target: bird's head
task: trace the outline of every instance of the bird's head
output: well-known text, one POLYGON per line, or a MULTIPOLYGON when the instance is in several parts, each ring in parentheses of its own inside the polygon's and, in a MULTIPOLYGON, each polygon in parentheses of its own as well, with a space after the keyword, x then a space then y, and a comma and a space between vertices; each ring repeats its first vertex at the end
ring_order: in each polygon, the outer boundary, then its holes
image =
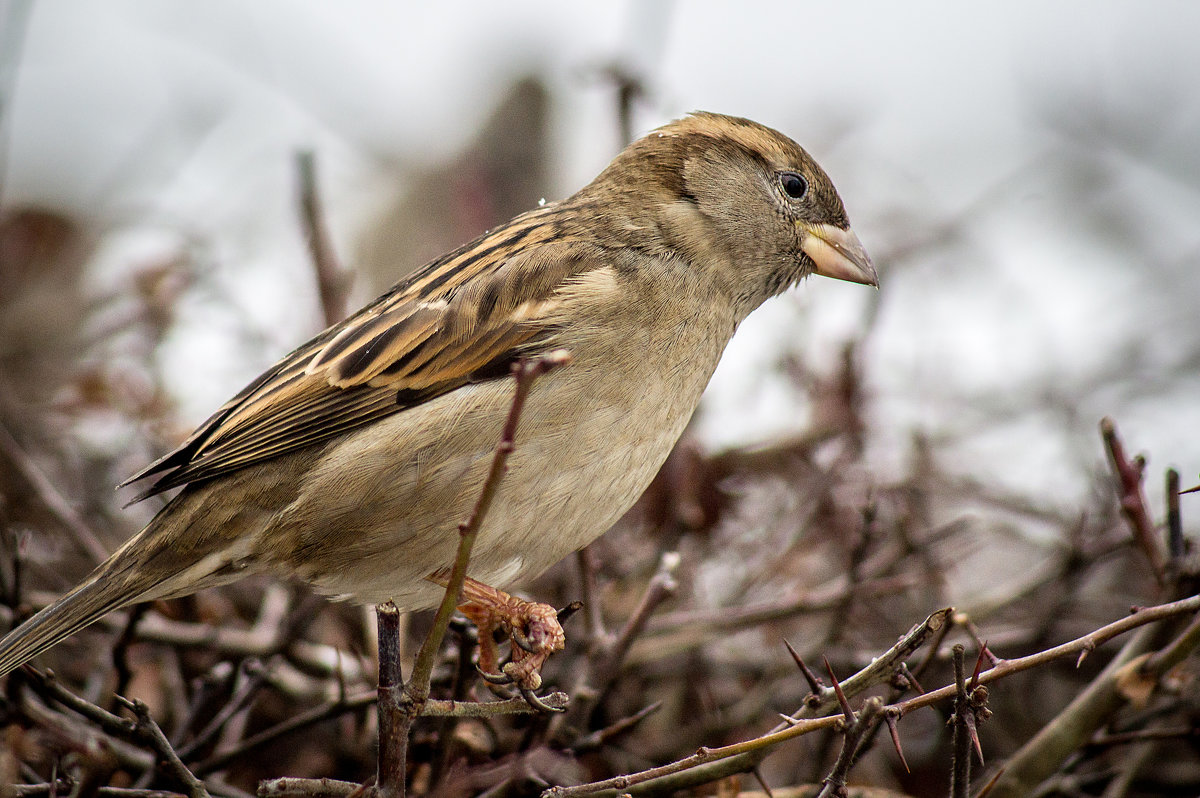
POLYGON ((623 185, 631 198, 651 192, 657 231, 696 264, 719 267, 746 312, 811 273, 874 286, 879 282, 875 268, 849 223, 844 206, 829 177, 804 149, 778 131, 748 120, 699 111, 656 130, 631 145, 598 179, 623 185))

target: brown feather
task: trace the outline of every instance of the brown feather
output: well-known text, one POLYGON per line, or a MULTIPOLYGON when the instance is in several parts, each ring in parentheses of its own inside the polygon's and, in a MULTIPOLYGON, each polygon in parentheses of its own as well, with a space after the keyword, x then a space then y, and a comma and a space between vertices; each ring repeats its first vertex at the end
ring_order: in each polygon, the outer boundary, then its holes
POLYGON ((426 267, 363 310, 298 348, 218 411, 180 447, 131 478, 130 482, 157 474, 163 475, 135 501, 188 483, 210 479, 293 450, 325 441, 371 421, 428 401, 466 383, 503 376, 513 359, 533 351, 552 329, 553 295, 576 277, 602 265, 598 248, 547 241, 532 246, 530 242, 554 227, 532 224, 532 218, 553 211, 552 206, 518 218, 426 267))

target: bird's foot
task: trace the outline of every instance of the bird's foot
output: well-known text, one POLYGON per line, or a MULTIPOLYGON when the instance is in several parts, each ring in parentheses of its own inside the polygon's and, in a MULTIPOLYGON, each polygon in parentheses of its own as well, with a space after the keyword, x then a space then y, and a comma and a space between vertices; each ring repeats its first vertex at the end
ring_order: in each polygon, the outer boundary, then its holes
POLYGON ((561 711, 547 705, 535 694, 542 684, 540 669, 551 654, 565 648, 565 635, 559 621, 557 611, 548 605, 518 598, 468 577, 463 586, 463 603, 458 608, 479 629, 479 671, 490 685, 514 685, 530 704, 544 711, 561 711), (499 657, 493 634, 498 627, 512 639, 512 653, 510 661, 499 667, 499 657))

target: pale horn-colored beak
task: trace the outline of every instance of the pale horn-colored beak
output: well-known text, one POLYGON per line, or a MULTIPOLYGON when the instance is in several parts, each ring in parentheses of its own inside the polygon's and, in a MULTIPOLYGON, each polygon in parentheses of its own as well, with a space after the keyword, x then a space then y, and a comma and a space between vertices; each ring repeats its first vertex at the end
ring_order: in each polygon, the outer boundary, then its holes
POLYGON ((878 287, 878 275, 856 234, 850 228, 842 229, 828 223, 806 227, 807 235, 800 249, 815 262, 815 273, 822 276, 878 287))

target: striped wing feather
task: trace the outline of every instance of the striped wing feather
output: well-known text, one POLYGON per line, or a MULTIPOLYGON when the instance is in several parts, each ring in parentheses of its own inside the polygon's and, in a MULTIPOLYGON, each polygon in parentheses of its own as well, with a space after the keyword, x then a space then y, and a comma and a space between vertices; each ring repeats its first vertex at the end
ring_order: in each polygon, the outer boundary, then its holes
POLYGON ((534 352, 552 329, 557 290, 587 272, 604 264, 598 247, 545 239, 556 225, 542 223, 551 206, 525 215, 426 266, 367 307, 293 351, 218 410, 178 448, 130 478, 124 485, 155 475, 159 478, 134 501, 192 482, 210 479, 333 437, 380 418, 420 404, 463 385, 504 376, 515 358, 534 352))

